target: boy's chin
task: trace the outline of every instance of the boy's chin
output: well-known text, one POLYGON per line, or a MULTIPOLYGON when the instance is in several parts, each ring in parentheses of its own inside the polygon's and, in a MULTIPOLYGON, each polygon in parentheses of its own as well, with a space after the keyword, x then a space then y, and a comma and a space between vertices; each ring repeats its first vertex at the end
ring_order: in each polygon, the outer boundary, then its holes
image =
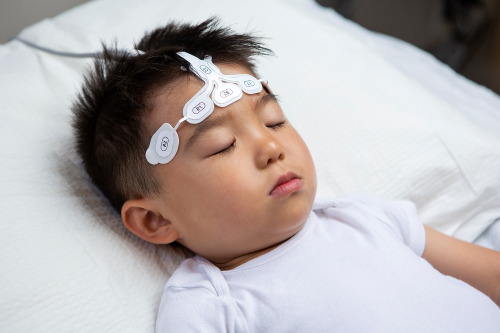
POLYGON ((312 193, 296 193, 296 196, 291 196, 287 201, 283 207, 283 211, 279 213, 284 214, 288 225, 288 229, 299 229, 303 226, 310 215, 315 196, 315 191, 312 193))
POLYGON ((308 184, 304 184, 303 188, 298 191, 291 194, 286 198, 284 198, 284 203, 287 207, 287 209, 304 211, 302 212, 309 214, 312 208, 315 199, 316 193, 316 187, 312 187, 308 184))

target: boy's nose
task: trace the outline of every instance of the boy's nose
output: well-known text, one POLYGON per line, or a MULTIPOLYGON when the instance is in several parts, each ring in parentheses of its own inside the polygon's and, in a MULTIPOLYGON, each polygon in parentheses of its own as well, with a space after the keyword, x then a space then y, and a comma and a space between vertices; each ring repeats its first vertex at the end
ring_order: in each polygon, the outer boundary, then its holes
POLYGON ((262 169, 266 167, 270 164, 284 158, 284 152, 282 147, 279 142, 267 133, 260 135, 256 142, 256 163, 258 168, 262 169))

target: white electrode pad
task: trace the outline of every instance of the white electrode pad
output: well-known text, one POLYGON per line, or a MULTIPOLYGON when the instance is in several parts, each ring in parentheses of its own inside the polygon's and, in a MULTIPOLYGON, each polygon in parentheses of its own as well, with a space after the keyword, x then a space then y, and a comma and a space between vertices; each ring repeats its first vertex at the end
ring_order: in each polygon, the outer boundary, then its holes
POLYGON ((190 63, 189 69, 206 83, 185 105, 183 109, 183 117, 173 129, 170 124, 166 123, 161 126, 152 137, 149 147, 146 152, 146 158, 149 163, 155 165, 159 163, 165 164, 171 161, 176 154, 179 144, 179 139, 176 131, 180 124, 185 120, 192 124, 198 124, 208 117, 214 111, 214 104, 220 107, 225 107, 239 100, 242 96, 242 92, 249 94, 255 94, 262 91, 262 86, 261 82, 268 82, 262 79, 259 80, 249 74, 227 75, 222 74, 217 66, 213 64, 210 56, 205 57, 205 61, 185 52, 176 53, 190 63))
POLYGON ((170 124, 164 123, 158 130, 151 139, 149 147, 146 152, 146 158, 149 163, 155 165, 159 163, 164 164, 170 162, 175 155, 178 149, 179 141, 178 134, 170 124))

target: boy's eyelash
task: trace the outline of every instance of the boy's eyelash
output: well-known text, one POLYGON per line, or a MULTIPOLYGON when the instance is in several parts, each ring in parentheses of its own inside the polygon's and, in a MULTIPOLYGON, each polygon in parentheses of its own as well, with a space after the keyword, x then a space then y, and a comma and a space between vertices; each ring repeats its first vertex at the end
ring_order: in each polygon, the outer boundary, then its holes
POLYGON ((277 124, 269 126, 266 127, 273 129, 274 130, 276 130, 284 126, 285 125, 285 121, 281 122, 277 124))
POLYGON ((215 155, 220 154, 224 154, 229 152, 233 150, 235 146, 235 141, 233 141, 229 146, 222 150, 214 154, 215 155))

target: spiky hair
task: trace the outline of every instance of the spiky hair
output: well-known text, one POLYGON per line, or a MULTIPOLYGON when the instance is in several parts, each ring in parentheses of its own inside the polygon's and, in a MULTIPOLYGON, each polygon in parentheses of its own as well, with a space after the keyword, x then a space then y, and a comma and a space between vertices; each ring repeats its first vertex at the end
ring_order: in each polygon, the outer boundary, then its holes
POLYGON ((147 102, 165 86, 184 76, 193 74, 180 70, 181 66, 188 68, 190 64, 178 56, 176 52, 185 51, 201 59, 207 55, 211 55, 214 63, 236 63, 254 71, 253 57, 260 55, 271 55, 272 51, 262 45, 260 38, 247 34, 238 34, 226 27, 221 27, 219 19, 211 18, 199 24, 185 24, 171 23, 146 34, 136 46, 138 50, 145 51, 143 55, 131 57, 129 54, 119 53, 116 47, 103 47, 102 57, 96 59, 92 70, 85 75, 83 87, 72 108, 74 113, 73 126, 75 132, 78 152, 91 179, 119 212, 123 204, 126 200, 158 195, 161 189, 159 183, 154 176, 153 166, 146 162, 145 153, 150 141, 151 129, 146 128, 145 122, 153 107, 147 102))

